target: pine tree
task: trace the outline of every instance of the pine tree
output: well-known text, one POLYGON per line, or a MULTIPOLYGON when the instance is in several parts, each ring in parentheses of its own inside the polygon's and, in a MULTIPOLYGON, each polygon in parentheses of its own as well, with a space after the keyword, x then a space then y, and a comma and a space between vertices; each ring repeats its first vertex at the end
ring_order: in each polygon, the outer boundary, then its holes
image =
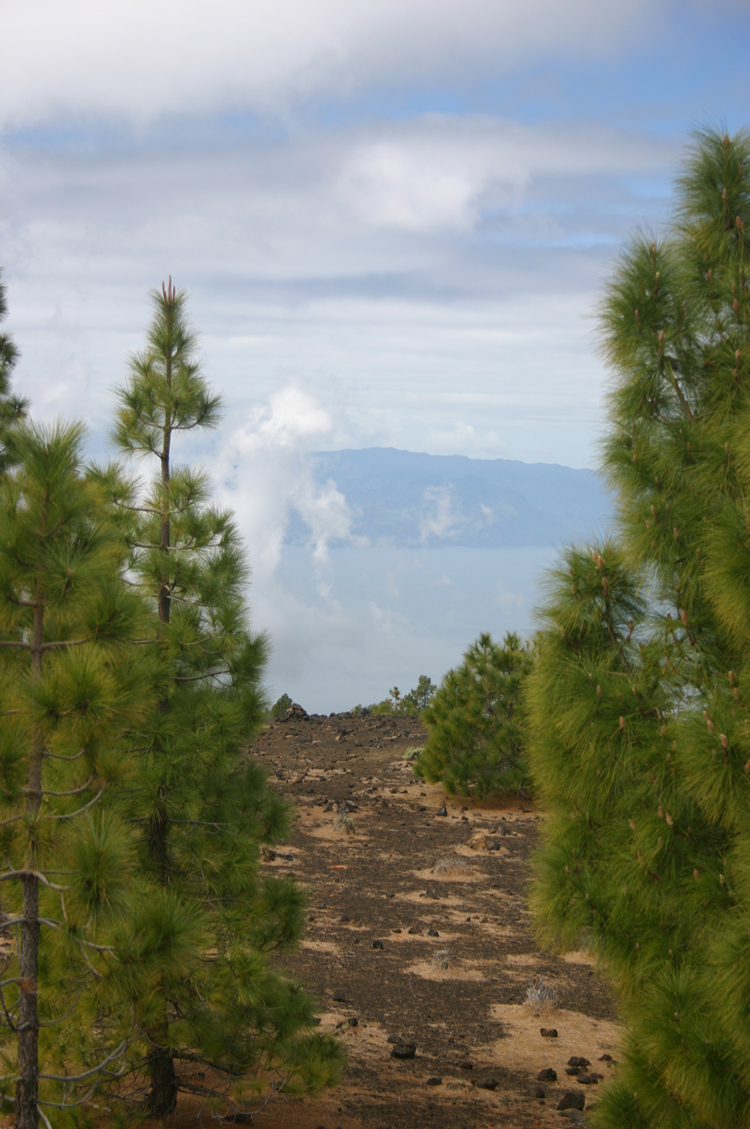
MULTIPOLYGON (((17 348, 11 336, 5 333, 0 333, 0 474, 5 473, 13 463, 14 459, 10 442, 10 434, 14 426, 26 416, 28 404, 26 400, 15 396, 11 391, 11 376, 19 357, 17 348)), ((7 311, 6 288, 0 280, 0 323, 6 319, 7 311)))
MULTIPOLYGON (((101 472, 119 511, 132 556, 134 584, 153 609, 153 671, 157 703, 140 735, 137 777, 121 794, 122 809, 138 833, 144 913, 122 944, 123 965, 133 970, 137 962, 126 955, 151 945, 147 970, 133 975, 127 986, 144 1036, 132 1071, 146 1070, 146 1109, 161 1117, 173 1111, 181 1085, 204 1090, 208 1101, 235 1104, 264 1086, 317 1088, 335 1077, 339 1054, 332 1042, 305 1031, 313 1026, 313 1002, 298 986, 272 971, 269 954, 296 941, 302 929, 303 895, 292 880, 260 876, 259 846, 286 833, 289 813, 247 750, 267 712, 260 681, 267 653, 267 639, 250 631, 245 597, 247 569, 232 515, 209 504, 206 475, 173 462, 172 447, 176 435, 216 425, 220 405, 202 377, 185 314, 185 296, 170 285, 153 294, 154 315, 145 350, 132 359, 128 382, 120 392, 115 437, 121 450, 156 460, 159 469, 145 493, 111 467, 101 472), (189 1080, 176 1069, 175 1062, 192 1063, 189 1080), (202 1084, 196 1073, 200 1063, 210 1080, 202 1084), (157 946, 143 938, 162 938, 157 946)), ((130 1082, 129 1099, 137 1096, 138 1086, 130 1082)))
POLYGON ((58 1054, 66 1023, 80 1027, 86 1019, 77 1003, 82 981, 90 975, 103 979, 111 950, 102 942, 113 938, 128 862, 127 834, 117 820, 96 812, 103 794, 121 779, 128 763, 126 735, 148 697, 140 662, 129 641, 140 631, 140 601, 127 591, 120 576, 125 555, 119 534, 103 520, 103 496, 81 470, 81 427, 37 428, 22 424, 14 432, 15 471, 0 478, 0 712, 0 833, 5 914, 0 917, 0 935, 5 943, 0 1001, 0 1053, 4 1067, 1 1084, 4 1101, 15 1089, 15 1125, 21 1129, 36 1129, 43 1105, 75 1105, 79 1081, 86 1089, 125 1052, 121 1043, 108 1063, 88 1062, 78 1077, 75 1056, 58 1054), (40 1059, 47 1065, 40 1090, 40 1059), (64 982, 75 990, 62 999, 64 982))
POLYGON ((428 738, 424 749, 414 764, 416 774, 432 783, 441 781, 448 793, 473 794, 479 798, 520 789, 527 777, 525 759, 523 727, 520 714, 521 687, 532 662, 531 650, 523 646, 516 633, 507 633, 500 647, 485 633, 466 651, 462 665, 448 673, 422 714, 428 729, 428 738))
POLYGON ((601 308, 602 350, 614 373, 603 465, 619 504, 615 538, 593 550, 571 549, 550 579, 538 660, 529 685, 532 767, 541 802, 550 814, 537 867, 534 903, 542 939, 562 949, 586 942, 600 958, 619 994, 627 1029, 623 1063, 591 1119, 608 1129, 729 1129, 750 1124, 750 528, 747 508, 750 495, 750 303, 746 226, 750 221, 750 134, 699 133, 680 178, 673 223, 664 241, 637 236, 626 249, 609 284, 601 308))

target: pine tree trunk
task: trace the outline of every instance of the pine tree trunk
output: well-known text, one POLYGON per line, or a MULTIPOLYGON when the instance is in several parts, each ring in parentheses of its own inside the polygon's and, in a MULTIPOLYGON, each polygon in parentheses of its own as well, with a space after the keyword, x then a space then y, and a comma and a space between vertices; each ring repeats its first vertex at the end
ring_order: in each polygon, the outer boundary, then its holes
MULTIPOLYGON (((16 1101, 15 1120, 16 1129, 38 1129, 38 1040, 39 1026, 37 997, 40 929, 39 914, 39 881, 32 872, 35 868, 33 845, 25 862, 26 872, 22 878, 22 923, 19 961, 20 983, 18 1054, 18 1079, 16 1087, 16 1101)), ((43 746, 41 739, 35 735, 32 739, 29 764, 27 811, 30 821, 37 815, 41 802, 43 746)), ((31 654, 33 679, 39 679, 42 673, 44 612, 44 593, 41 583, 37 586, 31 654)))
POLYGON ((148 1033, 153 1045, 148 1055, 148 1065, 150 1080, 150 1088, 147 1100, 147 1107, 150 1114, 157 1117, 167 1116, 173 1112, 176 1104, 178 1089, 173 1057, 169 1041, 169 1027, 166 1009, 166 1000, 162 999, 163 1017, 148 1033))
POLYGON ((18 1079, 16 1087, 15 1129, 38 1129, 38 1038, 39 1028, 37 998, 38 959, 39 953, 39 883, 35 877, 28 875, 22 879, 24 921, 21 930, 19 1031, 18 1040, 18 1079))

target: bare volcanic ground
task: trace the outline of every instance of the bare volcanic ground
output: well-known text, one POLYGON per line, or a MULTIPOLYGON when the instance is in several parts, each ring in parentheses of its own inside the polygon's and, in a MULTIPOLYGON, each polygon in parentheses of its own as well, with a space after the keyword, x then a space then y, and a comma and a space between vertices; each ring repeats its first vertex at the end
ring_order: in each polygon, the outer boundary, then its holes
POLYGON ((529 804, 515 799, 485 804, 444 797, 440 788, 427 786, 415 778, 405 753, 425 740, 419 719, 338 715, 272 723, 251 751, 270 771, 276 788, 297 804, 297 818, 292 837, 264 865, 293 874, 310 893, 307 935, 298 951, 283 958, 283 969, 302 981, 321 999, 321 1028, 336 1032, 346 1045, 349 1064, 343 1085, 321 1099, 267 1107, 254 1122, 274 1129, 385 1129, 558 1126, 582 1121, 614 1070, 620 1032, 609 990, 583 952, 559 959, 536 949, 526 899, 530 857, 542 817, 529 804), (527 990, 541 978, 556 994, 556 1007, 537 1015, 527 1002, 527 990), (556 1110, 568 1090, 585 1099, 584 1112, 556 1110), (572 1055, 590 1061, 577 1077, 566 1073, 572 1055), (537 1080, 545 1069, 555 1070, 557 1081, 537 1080), (407 1052, 405 1044, 416 1045, 414 1058, 393 1057, 407 1052), (557 1037, 543 1037, 540 1029, 556 1029, 557 1037))

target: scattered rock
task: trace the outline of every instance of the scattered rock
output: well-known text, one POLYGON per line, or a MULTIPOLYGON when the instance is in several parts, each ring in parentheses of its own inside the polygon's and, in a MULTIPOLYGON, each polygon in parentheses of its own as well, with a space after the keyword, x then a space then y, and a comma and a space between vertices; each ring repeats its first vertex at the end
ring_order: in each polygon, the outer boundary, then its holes
POLYGON ((474 1064, 467 1060, 466 1060, 459 1063, 460 1068, 464 1070, 474 1070, 474 1064))
POLYGON ((486 836, 481 832, 474 832, 466 843, 468 847, 473 850, 479 850, 484 848, 486 836))
POLYGON ((374 940, 372 946, 374 950, 383 950, 384 946, 383 942, 379 940, 374 940))
POLYGON ((561 1113, 561 1117, 565 1117, 574 1123, 581 1124, 585 1123, 586 1119, 585 1113, 576 1109, 571 1109, 561 1113))
POLYGON ((499 839, 488 836, 484 836, 484 845, 488 852, 496 851, 500 850, 501 845, 499 839))
POLYGON ((442 1084, 442 1077, 438 1076, 430 1076, 426 1081, 426 1085, 431 1086, 437 1086, 442 1084))
POLYGON ((610 1053, 605 1053, 600 1056, 598 1061, 610 1063, 614 1061, 610 1053))
POLYGON ((346 800, 343 805, 344 809, 348 812, 358 812, 358 805, 354 802, 350 800, 346 800))
POLYGON ((408 931, 408 935, 421 935, 422 931, 421 927, 415 925, 410 927, 408 931))
POLYGON ((436 937, 440 936, 439 931, 431 926, 427 932, 427 936, 432 937, 436 937))
POLYGON ((400 1042, 392 1047, 391 1056, 397 1059, 405 1060, 414 1058, 416 1053, 416 1045, 412 1043, 408 1043, 400 1042))
POLYGON ((498 1080, 492 1077, 488 1077, 477 1081, 476 1086, 479 1089, 484 1089, 494 1091, 498 1085, 498 1080))
POLYGON ((334 1002, 343 1003, 347 1002, 346 994, 340 990, 333 993, 331 998, 334 1002))
POLYGON ((561 1111, 568 1110, 583 1110, 585 1103, 585 1096, 583 1092, 567 1091, 563 1096, 556 1108, 561 1111))
POLYGON ((540 1033, 542 1037, 547 1038, 558 1038, 558 1033, 557 1029, 553 1028, 540 1028, 540 1033))
POLYGON ((297 703, 293 703, 286 711, 284 719, 285 721, 294 720, 301 720, 308 719, 307 711, 297 703))
POLYGON ((576 1066, 569 1066, 565 1068, 565 1073, 570 1076, 578 1076, 581 1072, 582 1067, 576 1066))
POLYGON ((443 817, 447 816, 447 809, 445 803, 438 808, 436 815, 439 817, 443 817))
POLYGON ((398 1035, 389 1035, 386 1041, 390 1044, 398 1044, 403 1043, 402 1037, 398 1035))
POLYGON ((537 1081, 544 1082, 553 1082, 557 1081, 557 1072, 552 1068, 545 1068, 538 1073, 537 1077, 537 1081))
POLYGON ((347 1019, 347 1024, 351 1027, 358 1027, 358 1018, 353 1016, 347 1019))
POLYGON ((324 813, 331 812, 337 810, 337 805, 331 802, 329 802, 323 809, 324 813))
POLYGON ((586 1067, 590 1065, 589 1060, 584 1057, 580 1056, 571 1056, 568 1061, 568 1065, 572 1067, 586 1067))
POLYGON ((546 1096, 544 1088, 539 1086, 534 1089, 533 1096, 537 1099, 544 1100, 546 1096))
POLYGON ((600 1077, 600 1075, 587 1073, 580 1073, 577 1079, 578 1083, 586 1085, 597 1084, 600 1077))

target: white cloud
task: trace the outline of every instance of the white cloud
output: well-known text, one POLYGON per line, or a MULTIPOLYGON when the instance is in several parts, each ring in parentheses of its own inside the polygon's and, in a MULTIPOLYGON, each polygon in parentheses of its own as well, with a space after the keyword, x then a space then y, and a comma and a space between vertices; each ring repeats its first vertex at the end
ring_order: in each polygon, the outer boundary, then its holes
POLYGON ((437 454, 454 454, 467 455, 478 458, 501 458, 507 455, 507 443, 493 430, 478 430, 472 425, 458 420, 452 429, 444 430, 433 428, 428 431, 428 441, 430 453, 437 454))
POLYGON ((424 501, 434 507, 433 512, 425 516, 420 523, 420 539, 423 544, 431 537, 444 538, 449 536, 461 519, 460 514, 455 512, 453 502, 452 491, 450 487, 429 487, 424 492, 424 501))
POLYGON ((5 46, 0 82, 1 123, 21 126, 65 116, 117 117, 142 123, 164 114, 204 113, 241 106, 283 112, 310 95, 353 92, 372 82, 410 81, 485 71, 492 75, 517 68, 525 61, 553 53, 585 59, 618 52, 624 44, 658 35, 661 14, 669 4, 634 0, 627 6, 616 0, 421 0, 263 0, 214 0, 210 7, 202 0, 5 0, 0 7, 0 37, 5 46))
MULTIPOLYGON (((327 560, 329 542, 351 540, 351 517, 345 498, 330 480, 321 488, 315 483, 308 457, 310 451, 326 442, 333 428, 331 416, 318 405, 310 395, 295 387, 288 387, 273 395, 269 404, 254 411, 248 421, 231 434, 219 464, 219 473, 229 503, 236 512, 245 538, 253 548, 254 569, 260 569, 266 578, 272 575, 278 566, 291 511, 296 510, 309 528, 314 561, 320 566, 327 560)), ((325 582, 321 580, 319 591, 326 593, 325 582)))

